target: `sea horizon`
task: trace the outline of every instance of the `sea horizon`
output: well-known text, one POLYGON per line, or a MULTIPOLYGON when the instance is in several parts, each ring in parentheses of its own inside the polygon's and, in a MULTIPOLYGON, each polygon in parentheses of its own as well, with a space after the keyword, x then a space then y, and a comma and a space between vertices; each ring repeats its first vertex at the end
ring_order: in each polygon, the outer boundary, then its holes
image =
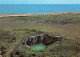
POLYGON ((34 14, 47 13, 56 13, 69 12, 80 12, 80 4, 0 4, 0 15, 4 15, 13 14, 34 14))

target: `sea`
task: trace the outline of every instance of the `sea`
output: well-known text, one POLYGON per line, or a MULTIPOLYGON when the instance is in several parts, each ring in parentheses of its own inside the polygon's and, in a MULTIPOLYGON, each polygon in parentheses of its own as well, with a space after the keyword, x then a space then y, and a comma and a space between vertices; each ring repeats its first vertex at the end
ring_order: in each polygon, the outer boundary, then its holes
POLYGON ((14 14, 30 14, 43 13, 54 13, 67 12, 80 12, 80 4, 0 4, 0 15, 14 14))

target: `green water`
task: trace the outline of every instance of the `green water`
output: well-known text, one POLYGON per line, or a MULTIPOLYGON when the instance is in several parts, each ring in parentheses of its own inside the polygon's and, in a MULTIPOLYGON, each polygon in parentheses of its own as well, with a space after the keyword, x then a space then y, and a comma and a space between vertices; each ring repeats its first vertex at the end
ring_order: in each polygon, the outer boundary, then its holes
POLYGON ((41 45, 37 45, 39 46, 34 46, 30 49, 35 50, 39 50, 37 51, 45 49, 45 47, 41 45))

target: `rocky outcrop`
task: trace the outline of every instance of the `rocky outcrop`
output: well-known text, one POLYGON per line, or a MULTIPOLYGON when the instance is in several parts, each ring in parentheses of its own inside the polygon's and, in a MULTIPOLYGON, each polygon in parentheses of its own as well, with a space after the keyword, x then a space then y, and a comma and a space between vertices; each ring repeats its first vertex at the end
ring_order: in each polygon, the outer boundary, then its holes
POLYGON ((29 46, 38 44, 42 44, 47 46, 51 44, 52 44, 57 41, 61 41, 62 37, 59 36, 55 36, 55 37, 45 34, 44 36, 43 34, 41 35, 32 36, 29 38, 24 39, 26 40, 22 40, 22 45, 29 45, 29 46))

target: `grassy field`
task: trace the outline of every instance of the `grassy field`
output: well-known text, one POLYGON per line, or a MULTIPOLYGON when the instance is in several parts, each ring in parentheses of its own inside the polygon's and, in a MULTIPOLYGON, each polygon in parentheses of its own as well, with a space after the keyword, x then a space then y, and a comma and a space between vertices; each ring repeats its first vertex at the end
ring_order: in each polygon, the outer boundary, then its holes
POLYGON ((14 50, 14 52, 18 51, 21 52, 21 55, 15 56, 16 57, 21 57, 19 56, 28 57, 79 57, 80 55, 80 14, 69 14, 67 15, 48 15, 40 16, 42 15, 35 16, 19 17, 1 17, 0 20, 0 51, 2 51, 2 55, 8 57, 10 57, 10 55, 14 50), (26 47, 22 47, 23 51, 18 50, 17 47, 20 43, 21 41, 27 37, 28 37, 39 34, 40 33, 42 32, 43 33, 51 34, 49 35, 56 36, 61 36, 63 37, 63 41, 62 41, 60 46, 56 47, 53 46, 54 42, 51 46, 50 44, 47 49, 49 50, 39 51, 33 51, 26 49, 24 48, 26 47), (32 55, 35 54, 35 56, 32 55), (50 50, 48 49, 51 48, 50 50))

